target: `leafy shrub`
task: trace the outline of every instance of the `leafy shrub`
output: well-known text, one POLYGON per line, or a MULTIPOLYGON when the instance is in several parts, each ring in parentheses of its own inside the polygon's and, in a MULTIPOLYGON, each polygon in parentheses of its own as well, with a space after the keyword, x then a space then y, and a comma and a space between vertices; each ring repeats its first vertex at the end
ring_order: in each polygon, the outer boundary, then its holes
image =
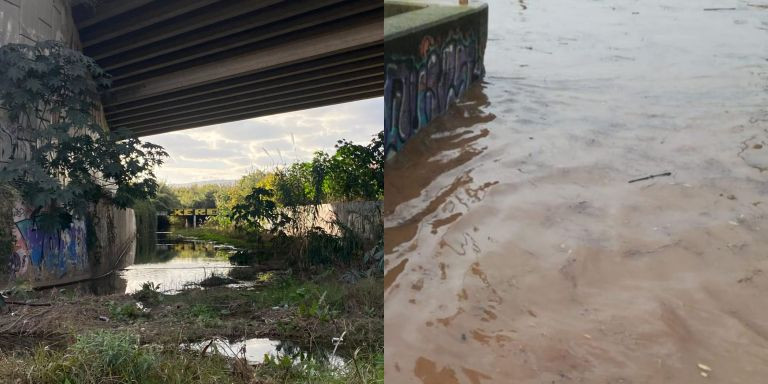
POLYGON ((16 128, 16 134, 35 144, 28 154, 11 159, 0 171, 0 181, 13 184, 33 211, 33 217, 41 229, 49 231, 69 227, 75 214, 84 218, 91 205, 103 199, 122 208, 128 207, 136 200, 153 196, 158 188, 153 171, 155 166, 162 164, 167 154, 160 146, 138 140, 127 131, 106 131, 93 112, 98 110, 98 93, 110 87, 110 78, 93 60, 59 42, 43 41, 34 45, 20 44, 8 44, 0 47, 0 104, 6 111, 10 125, 16 128))
POLYGON ((141 318, 145 318, 149 316, 148 312, 145 311, 136 304, 138 303, 130 302, 121 304, 113 302, 110 302, 108 305, 109 310, 112 318, 117 320, 126 321, 135 320, 141 318))
POLYGON ((141 289, 133 294, 133 298, 147 305, 155 305, 162 301, 163 295, 160 291, 160 284, 156 284, 152 282, 144 282, 141 289))

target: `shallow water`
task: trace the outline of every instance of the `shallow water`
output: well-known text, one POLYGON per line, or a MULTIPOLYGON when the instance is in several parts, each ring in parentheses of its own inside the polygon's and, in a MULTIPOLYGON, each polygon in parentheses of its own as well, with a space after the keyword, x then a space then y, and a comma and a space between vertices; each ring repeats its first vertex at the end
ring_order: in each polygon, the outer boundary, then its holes
POLYGON ((688 383, 693 382, 758 383, 768 374, 768 272, 768 154, 768 9, 743 1, 586 1, 543 0, 537 1, 491 1, 485 84, 475 87, 460 105, 418 135, 387 165, 385 175, 385 239, 387 271, 385 277, 386 377, 388 383, 688 383), (629 180, 668 171, 673 175, 628 184, 629 180))
POLYGON ((131 293, 141 289, 143 283, 150 282, 160 285, 161 290, 167 293, 173 293, 183 288, 185 284, 196 283, 213 274, 226 275, 233 266, 228 259, 230 247, 224 247, 205 241, 190 239, 180 240, 166 237, 172 234, 159 234, 158 243, 153 252, 147 255, 137 255, 136 263, 119 272, 118 276, 126 281, 126 293, 131 293))
POLYGON ((66 287, 71 289, 98 295, 121 293, 131 294, 141 289, 143 284, 149 282, 159 286, 159 290, 167 294, 173 294, 178 292, 186 286, 197 283, 213 274, 227 275, 230 270, 237 267, 230 262, 228 258, 235 249, 231 246, 193 239, 176 238, 171 232, 158 232, 157 242, 141 248, 137 250, 134 264, 103 278, 79 283, 66 287))
POLYGON ((310 354, 310 352, 290 342, 284 341, 274 340, 266 338, 253 338, 239 341, 230 341, 222 339, 213 339, 182 346, 198 351, 204 350, 208 353, 218 353, 225 356, 232 357, 244 357, 249 364, 260 364, 264 362, 267 356, 272 359, 280 359, 286 356, 297 362, 302 359, 310 357, 314 358, 321 362, 329 364, 333 367, 339 369, 344 368, 345 364, 344 359, 336 355, 322 351, 316 350, 310 354))

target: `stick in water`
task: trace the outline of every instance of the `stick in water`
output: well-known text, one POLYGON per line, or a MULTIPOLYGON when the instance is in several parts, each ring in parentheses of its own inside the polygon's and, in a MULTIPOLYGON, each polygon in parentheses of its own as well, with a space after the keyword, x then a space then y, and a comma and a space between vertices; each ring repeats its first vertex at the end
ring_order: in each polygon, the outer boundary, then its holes
POLYGON ((627 183, 632 183, 634 182, 652 179, 656 177, 671 176, 671 172, 666 172, 658 174, 657 174, 644 177, 632 180, 631 180, 627 183))

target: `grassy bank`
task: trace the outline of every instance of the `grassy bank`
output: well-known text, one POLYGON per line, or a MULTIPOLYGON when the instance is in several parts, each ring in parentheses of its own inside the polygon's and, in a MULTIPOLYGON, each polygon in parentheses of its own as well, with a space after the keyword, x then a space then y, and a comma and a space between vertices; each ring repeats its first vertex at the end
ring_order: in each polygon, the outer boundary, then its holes
POLYGON ((244 384, 293 383, 383 383, 383 357, 381 353, 374 355, 355 354, 345 362, 343 367, 333 367, 311 359, 297 361, 284 358, 268 359, 260 365, 252 366, 240 357, 228 358, 215 354, 205 354, 172 346, 153 344, 142 344, 139 338, 129 333, 117 331, 94 331, 78 335, 72 344, 60 350, 51 349, 41 345, 31 352, 11 354, 0 354, 0 375, 16 384, 75 384, 131 383, 162 384, 204 384, 221 383, 244 384))
POLYGON ((364 278, 352 284, 340 282, 339 276, 329 273, 309 279, 298 279, 286 274, 270 272, 250 274, 253 280, 238 288, 217 287, 204 289, 192 287, 174 295, 163 294, 150 283, 134 295, 73 296, 67 292, 27 293, 24 299, 44 306, 11 305, 15 316, 0 316, 0 336, 39 338, 43 343, 35 348, 23 348, 10 353, 6 348, 0 355, 0 376, 19 383, 166 383, 273 383, 296 382, 323 383, 383 383, 383 303, 381 278, 364 278), (218 338, 237 340, 256 337, 285 341, 301 347, 303 351, 333 350, 332 339, 343 336, 337 352, 347 362, 341 369, 314 359, 276 358, 251 367, 243 358, 226 358, 182 349, 180 345, 218 338))

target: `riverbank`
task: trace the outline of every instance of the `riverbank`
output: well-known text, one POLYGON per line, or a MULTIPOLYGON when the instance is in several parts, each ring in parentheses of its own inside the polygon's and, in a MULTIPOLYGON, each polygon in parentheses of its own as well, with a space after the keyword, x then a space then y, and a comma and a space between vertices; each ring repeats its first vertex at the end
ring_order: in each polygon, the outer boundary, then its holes
MULTIPOLYGON (((382 279, 374 277, 361 279, 353 283, 343 283, 335 273, 300 279, 285 273, 269 272, 252 274, 252 279, 233 286, 204 288, 188 287, 173 295, 165 294, 149 283, 133 295, 117 294, 103 296, 77 295, 65 289, 45 292, 16 292, 11 299, 31 305, 8 304, 6 316, 0 317, 0 338, 18 340, 20 336, 36 342, 15 348, 3 348, 0 357, 0 373, 12 382, 27 383, 96 382, 107 379, 122 383, 119 371, 132 372, 136 369, 147 369, 145 382, 270 383, 299 381, 308 382, 343 382, 366 383, 383 382, 383 314, 382 279), (290 352, 273 351, 272 359, 247 362, 245 348, 228 358, 208 356, 213 348, 189 349, 195 345, 211 345, 213 340, 239 341, 265 339, 293 346, 290 352), (129 356, 141 355, 136 367, 120 367, 102 359, 87 359, 87 355, 96 352, 114 342, 129 356), (336 362, 340 357, 345 363, 329 364, 330 354, 335 349, 336 362), (337 348, 333 338, 342 338, 337 348)), ((130 359, 115 357, 119 361, 130 359)))

